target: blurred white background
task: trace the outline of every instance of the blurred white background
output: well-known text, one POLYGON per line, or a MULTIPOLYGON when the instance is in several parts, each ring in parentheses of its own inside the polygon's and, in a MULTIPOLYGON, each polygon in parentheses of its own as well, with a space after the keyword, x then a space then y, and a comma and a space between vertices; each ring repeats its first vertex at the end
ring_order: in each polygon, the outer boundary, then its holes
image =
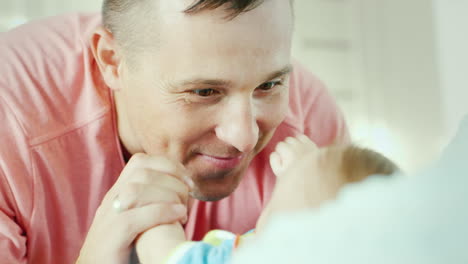
MULTIPOLYGON (((468 113, 468 22, 468 0, 296 0, 296 35, 294 41, 294 53, 296 58, 305 64, 325 82, 336 97, 347 118, 353 138, 360 144, 377 149, 394 160, 406 171, 416 171, 436 158, 455 131, 462 116, 468 113)), ((99 12, 101 0, 60 1, 56 0, 0 0, 0 32, 36 18, 75 11, 99 12)))

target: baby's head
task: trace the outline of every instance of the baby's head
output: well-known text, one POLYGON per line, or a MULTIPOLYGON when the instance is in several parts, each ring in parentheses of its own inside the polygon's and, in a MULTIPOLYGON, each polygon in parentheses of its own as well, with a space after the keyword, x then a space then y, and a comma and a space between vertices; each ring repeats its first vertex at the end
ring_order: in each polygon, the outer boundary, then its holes
POLYGON ((390 160, 381 154, 372 150, 354 145, 348 145, 340 148, 341 153, 341 169, 347 183, 357 182, 363 180, 369 176, 374 175, 390 175, 399 171, 398 167, 390 160))

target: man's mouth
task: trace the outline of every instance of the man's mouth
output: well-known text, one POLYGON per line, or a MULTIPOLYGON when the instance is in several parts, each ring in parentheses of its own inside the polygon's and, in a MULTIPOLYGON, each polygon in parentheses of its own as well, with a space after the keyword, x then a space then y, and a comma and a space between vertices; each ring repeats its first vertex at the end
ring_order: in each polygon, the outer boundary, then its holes
POLYGON ((244 155, 229 156, 215 156, 204 154, 199 154, 199 155, 202 159, 220 169, 226 170, 227 169, 232 169, 238 166, 242 161, 244 157, 244 155))

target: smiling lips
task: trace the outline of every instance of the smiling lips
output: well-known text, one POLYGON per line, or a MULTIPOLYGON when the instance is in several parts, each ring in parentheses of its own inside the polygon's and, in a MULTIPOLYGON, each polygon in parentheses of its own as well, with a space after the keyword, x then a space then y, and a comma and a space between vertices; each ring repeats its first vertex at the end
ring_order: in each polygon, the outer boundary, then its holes
POLYGON ((211 164, 212 164, 220 169, 232 169, 238 166, 241 162, 244 156, 245 155, 240 155, 232 157, 221 157, 213 156, 202 154, 199 155, 206 161, 211 164))

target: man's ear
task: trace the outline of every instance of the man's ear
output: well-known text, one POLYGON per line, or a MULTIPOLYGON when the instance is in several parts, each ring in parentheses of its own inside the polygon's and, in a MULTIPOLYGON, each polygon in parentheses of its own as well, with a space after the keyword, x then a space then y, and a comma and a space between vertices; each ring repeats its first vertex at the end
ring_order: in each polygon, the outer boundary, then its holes
POLYGON ((111 89, 116 90, 121 89, 120 75, 119 68, 121 61, 121 57, 117 49, 117 44, 114 37, 111 32, 110 32, 101 26, 96 28, 91 37, 91 49, 99 68, 105 82, 111 89))

